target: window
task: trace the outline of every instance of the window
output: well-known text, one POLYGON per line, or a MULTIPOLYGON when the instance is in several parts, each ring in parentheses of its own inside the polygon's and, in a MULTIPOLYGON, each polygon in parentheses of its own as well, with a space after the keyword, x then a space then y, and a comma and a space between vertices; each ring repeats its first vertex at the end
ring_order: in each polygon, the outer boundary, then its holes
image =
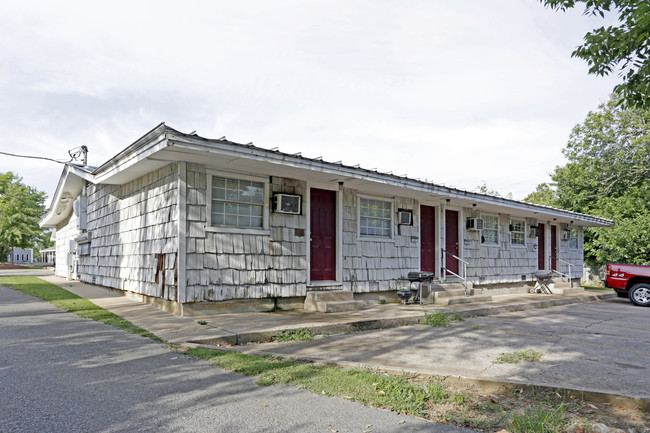
POLYGON ((391 202, 384 201, 365 198, 359 198, 359 218, 360 236, 365 237, 378 237, 391 238, 392 216, 392 206, 391 202))
POLYGON ((238 179, 211 175, 210 216, 211 226, 243 228, 264 228, 265 197, 265 183, 257 181, 238 179))
POLYGON ((495 216, 482 215, 481 217, 483 220, 483 228, 481 232, 481 242, 485 244, 489 244, 498 245, 498 235, 499 217, 495 216))
POLYGON ((578 249, 578 228, 574 227, 571 227, 569 231, 569 248, 576 249, 578 249))
POLYGON ((521 246, 525 245, 525 221, 521 220, 511 220, 510 227, 510 237, 511 245, 519 245, 521 246))

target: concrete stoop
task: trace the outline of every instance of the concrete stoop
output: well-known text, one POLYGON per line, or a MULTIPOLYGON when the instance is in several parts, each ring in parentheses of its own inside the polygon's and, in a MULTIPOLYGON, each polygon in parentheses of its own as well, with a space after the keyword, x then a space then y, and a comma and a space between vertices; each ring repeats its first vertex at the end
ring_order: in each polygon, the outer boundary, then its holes
POLYGON ((430 294, 428 297, 429 301, 437 305, 452 305, 473 303, 482 302, 487 302, 492 300, 492 296, 484 295, 482 289, 474 289, 471 283, 468 283, 467 296, 465 294, 465 289, 462 283, 438 283, 434 282, 426 286, 429 290, 430 294))
POLYGON ((335 312, 356 311, 365 307, 367 305, 362 301, 354 300, 354 296, 351 291, 341 290, 331 290, 329 291, 311 291, 306 294, 304 305, 304 309, 310 311, 317 311, 326 313, 335 312))
POLYGON ((584 293, 585 289, 583 287, 575 286, 572 289, 567 282, 566 286, 562 285, 558 287, 559 286, 553 285, 553 284, 549 286, 553 294, 572 295, 584 293))

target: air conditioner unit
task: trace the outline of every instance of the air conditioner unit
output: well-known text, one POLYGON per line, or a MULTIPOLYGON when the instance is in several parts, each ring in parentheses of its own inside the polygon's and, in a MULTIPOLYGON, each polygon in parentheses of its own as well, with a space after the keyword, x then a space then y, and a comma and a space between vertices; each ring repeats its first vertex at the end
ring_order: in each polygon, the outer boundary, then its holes
POLYGON ((398 211, 398 224, 401 225, 412 225, 412 211, 405 210, 407 211, 398 211))
POLYGON ((479 218, 468 218, 466 221, 466 229, 472 231, 478 231, 483 229, 483 219, 479 218))
POLYGON ((529 237, 538 237, 539 233, 538 226, 534 225, 536 226, 530 226, 529 229, 529 237))
POLYGON ((562 230, 561 233, 561 240, 564 241, 568 241, 570 237, 570 231, 568 230, 562 230))
POLYGON ((296 214, 301 214, 301 195, 279 194, 274 194, 274 211, 279 213, 296 214))

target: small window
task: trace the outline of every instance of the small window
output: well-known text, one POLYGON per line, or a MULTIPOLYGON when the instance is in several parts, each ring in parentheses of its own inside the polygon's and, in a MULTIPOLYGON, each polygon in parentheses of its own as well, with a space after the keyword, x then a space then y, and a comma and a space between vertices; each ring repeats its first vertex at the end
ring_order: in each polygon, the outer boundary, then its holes
POLYGON ((211 192, 210 221, 212 226, 246 228, 263 228, 264 224, 265 187, 263 182, 215 176, 211 176, 211 192))
POLYGON ((569 231, 569 248, 576 249, 578 249, 578 228, 574 227, 572 227, 569 231))
POLYGON ((391 202, 384 201, 365 198, 359 198, 359 218, 360 236, 365 237, 391 238, 392 217, 392 206, 391 202))
POLYGON ((481 217, 483 220, 483 228, 481 231, 481 242, 484 244, 498 245, 498 237, 499 217, 495 216, 482 215, 481 217))
POLYGON ((510 227, 510 235, 511 245, 519 245, 521 246, 525 245, 525 221, 521 220, 511 220, 510 227))

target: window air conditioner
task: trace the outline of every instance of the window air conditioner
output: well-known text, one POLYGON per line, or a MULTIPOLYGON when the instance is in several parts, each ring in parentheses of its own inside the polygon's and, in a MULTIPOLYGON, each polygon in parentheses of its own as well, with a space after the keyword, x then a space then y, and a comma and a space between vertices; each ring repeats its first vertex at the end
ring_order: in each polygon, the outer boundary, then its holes
POLYGON ((538 226, 532 226, 532 224, 529 228, 529 237, 538 237, 539 233, 538 232, 538 226))
POLYGON ((474 231, 478 231, 483 229, 483 219, 479 218, 468 218, 466 221, 466 229, 469 230, 474 231))
POLYGON ((410 211, 398 211, 398 224, 401 225, 412 225, 412 212, 410 211))
POLYGON ((296 214, 301 214, 301 195, 280 194, 276 194, 274 197, 274 211, 279 213, 296 214))
POLYGON ((561 240, 564 241, 568 241, 570 236, 570 231, 568 230, 562 230, 561 233, 561 240))

